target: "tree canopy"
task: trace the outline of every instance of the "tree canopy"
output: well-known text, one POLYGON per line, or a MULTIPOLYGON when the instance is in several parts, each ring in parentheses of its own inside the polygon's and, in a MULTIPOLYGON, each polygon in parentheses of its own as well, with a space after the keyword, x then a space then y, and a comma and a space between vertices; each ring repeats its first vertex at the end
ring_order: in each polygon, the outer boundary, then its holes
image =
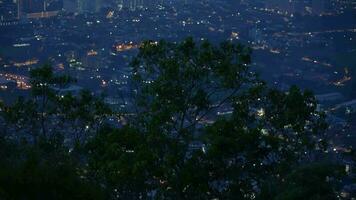
POLYGON ((1 105, 2 141, 5 147, 14 145, 16 150, 10 152, 9 148, 2 148, 0 154, 6 156, 0 174, 0 195, 12 199, 216 199, 335 199, 334 182, 326 179, 336 180, 340 173, 317 163, 313 155, 322 155, 327 143, 324 139, 324 133, 327 126, 324 119, 324 113, 318 111, 314 95, 309 91, 303 91, 294 86, 287 91, 281 91, 271 88, 250 69, 252 51, 244 45, 225 42, 217 46, 205 41, 195 42, 191 37, 179 43, 145 41, 131 62, 132 74, 130 82, 132 107, 124 113, 115 113, 99 98, 84 90, 79 95, 61 94, 56 89, 72 82, 71 78, 54 74, 51 67, 47 66, 31 71, 32 97, 28 99, 20 99, 12 105, 1 105), (108 124, 108 117, 124 118, 127 123, 118 128, 108 124))

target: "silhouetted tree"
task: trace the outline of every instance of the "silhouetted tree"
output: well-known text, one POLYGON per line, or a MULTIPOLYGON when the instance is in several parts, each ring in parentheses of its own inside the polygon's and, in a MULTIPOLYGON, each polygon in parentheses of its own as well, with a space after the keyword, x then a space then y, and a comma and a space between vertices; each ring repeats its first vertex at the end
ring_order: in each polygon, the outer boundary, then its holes
POLYGON ((113 112, 101 99, 84 90, 78 95, 59 93, 59 89, 72 82, 71 78, 55 74, 50 66, 46 65, 31 71, 32 97, 20 98, 11 105, 0 104, 0 118, 3 129, 0 138, 0 199, 277 199, 335 199, 335 181, 339 174, 332 168, 314 163, 314 155, 323 153, 327 145, 323 135, 327 126, 323 112, 318 112, 315 98, 312 93, 293 86, 286 92, 271 89, 249 69, 251 51, 246 46, 225 42, 216 47, 207 41, 196 43, 190 38, 178 43, 148 41, 143 43, 138 54, 132 61, 132 75, 130 83, 133 91, 133 108, 122 115, 113 112), (128 123, 119 129, 105 123, 108 117, 125 117, 128 123))
POLYGON ((101 199, 106 199, 103 190, 100 186, 86 178, 85 172, 79 168, 78 162, 72 159, 66 148, 62 146, 61 138, 50 140, 41 140, 35 145, 21 142, 19 143, 13 143, 1 139, 0 144, 0 154, 2 159, 0 161, 0 199, 9 200, 21 199, 25 200, 52 199, 84 199, 90 199, 94 200, 101 199))
POLYGON ((253 73, 249 70, 250 58, 250 50, 244 46, 227 43, 215 46, 206 41, 197 44, 190 38, 180 43, 156 42, 148 41, 142 45, 138 54, 132 61, 133 70, 132 83, 135 99, 135 116, 124 129, 116 130, 104 130, 88 144, 89 169, 94 176, 111 190, 113 196, 117 195, 118 199, 133 198, 147 198, 151 196, 160 199, 252 199, 260 195, 264 182, 271 179, 281 182, 285 179, 293 168, 304 162, 312 162, 312 152, 324 149, 323 133, 327 127, 324 120, 324 114, 317 111, 315 98, 310 91, 301 91, 296 87, 292 87, 287 93, 269 88, 253 73))

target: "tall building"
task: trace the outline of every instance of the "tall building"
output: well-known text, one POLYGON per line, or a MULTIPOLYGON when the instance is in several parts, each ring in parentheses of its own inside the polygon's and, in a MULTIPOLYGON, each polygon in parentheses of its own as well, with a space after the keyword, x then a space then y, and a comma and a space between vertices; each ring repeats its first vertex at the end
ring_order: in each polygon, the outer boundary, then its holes
POLYGON ((103 5, 103 1, 101 0, 77 0, 77 12, 81 13, 88 12, 99 12, 101 9, 103 5))
POLYGON ((143 1, 141 0, 124 0, 123 3, 123 7, 126 8, 127 8, 132 11, 139 9, 142 9, 144 5, 143 6, 143 1))
POLYGON ((20 10, 25 13, 33 13, 49 11, 58 11, 62 9, 63 7, 63 0, 18 0, 19 6, 20 6, 20 10))
POLYGON ((63 0, 45 0, 45 7, 46 11, 59 11, 63 9, 63 0))
POLYGON ((316 15, 319 15, 325 12, 326 10, 326 0, 312 0, 312 13, 316 15))
POLYGON ((62 11, 63 5, 63 0, 16 0, 18 5, 18 9, 19 17, 22 18, 45 18, 49 17, 56 16, 61 9, 62 11))
POLYGON ((34 13, 41 12, 45 11, 45 0, 21 0, 19 1, 21 12, 26 13, 34 13))
POLYGON ((78 5, 77 0, 63 0, 63 10, 67 12, 73 13, 78 11, 78 5))
POLYGON ((0 21, 12 21, 18 19, 18 9, 16 1, 12 0, 0 0, 0 21))

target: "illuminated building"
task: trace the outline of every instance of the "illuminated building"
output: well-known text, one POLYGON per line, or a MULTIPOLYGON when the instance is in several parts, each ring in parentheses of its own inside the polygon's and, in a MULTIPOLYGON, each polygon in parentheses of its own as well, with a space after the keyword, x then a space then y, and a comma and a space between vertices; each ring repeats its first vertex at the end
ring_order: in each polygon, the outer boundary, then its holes
POLYGON ((63 1, 61 0, 17 0, 19 17, 30 18, 45 18, 49 17, 56 16, 61 9, 62 11, 63 5, 63 1))

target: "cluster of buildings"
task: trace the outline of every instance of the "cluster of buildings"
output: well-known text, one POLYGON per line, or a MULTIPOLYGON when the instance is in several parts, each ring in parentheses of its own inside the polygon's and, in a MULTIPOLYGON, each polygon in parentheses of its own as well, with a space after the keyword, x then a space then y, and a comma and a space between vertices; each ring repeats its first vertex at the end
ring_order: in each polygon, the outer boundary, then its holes
POLYGON ((62 0, 0 0, 0 22, 7 23, 16 21, 21 19, 34 18, 42 18, 47 17, 56 16, 63 6, 62 0))
POLYGON ((263 6, 266 10, 274 11, 280 14, 295 15, 293 14, 310 15, 326 15, 330 13, 332 13, 335 8, 339 8, 341 10, 345 9, 344 5, 347 4, 351 5, 355 5, 355 2, 352 0, 342 0, 344 1, 338 0, 287 0, 283 1, 279 0, 267 0, 263 1, 259 1, 263 6))
POLYGON ((143 9, 160 5, 162 5, 166 2, 163 0, 0 0, 0 23, 3 25, 10 25, 17 21, 21 19, 42 18, 46 18, 56 16, 61 11, 71 12, 76 13, 83 13, 87 12, 91 13, 98 12, 103 8, 108 7, 113 7, 119 9, 125 9, 133 11, 140 9, 143 9))
POLYGON ((90 12, 99 12, 101 9, 110 7, 111 8, 115 8, 119 10, 123 9, 133 11, 157 6, 158 5, 162 5, 166 2, 163 0, 62 0, 63 2, 63 10, 69 12, 75 12, 79 13, 90 12))

